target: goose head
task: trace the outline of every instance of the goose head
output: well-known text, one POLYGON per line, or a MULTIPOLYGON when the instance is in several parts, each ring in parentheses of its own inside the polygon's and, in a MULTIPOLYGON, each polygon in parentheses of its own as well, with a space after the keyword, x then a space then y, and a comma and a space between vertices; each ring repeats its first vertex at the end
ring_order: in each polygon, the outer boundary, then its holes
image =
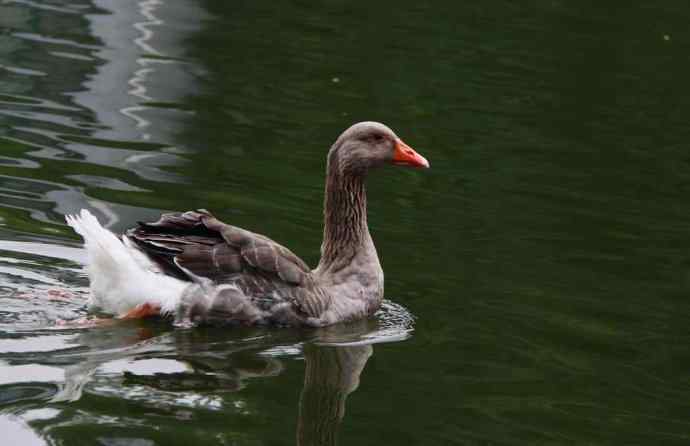
POLYGON ((328 159, 329 164, 336 163, 341 173, 358 174, 365 174, 369 169, 390 164, 420 168, 429 168, 429 162, 400 139, 389 127, 377 122, 361 122, 353 125, 342 133, 331 148, 328 159))

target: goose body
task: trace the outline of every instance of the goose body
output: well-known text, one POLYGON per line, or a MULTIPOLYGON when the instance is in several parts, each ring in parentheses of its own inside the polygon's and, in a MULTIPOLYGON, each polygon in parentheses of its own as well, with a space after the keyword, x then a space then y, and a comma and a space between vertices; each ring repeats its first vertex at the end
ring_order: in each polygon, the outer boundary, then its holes
POLYGON ((228 322, 235 323, 321 326, 366 317, 378 310, 383 298, 383 272, 367 225, 365 179, 371 169, 387 164, 429 167, 428 162, 403 142, 385 125, 373 122, 354 124, 338 138, 328 153, 324 206, 324 236, 319 264, 312 270, 294 253, 267 237, 222 222, 205 209, 164 215, 155 223, 141 223, 118 237, 106 229, 86 210, 75 216, 68 216, 67 221, 84 239, 89 258, 87 270, 91 281, 91 306, 120 317, 141 317, 154 314, 172 315, 178 325, 192 325, 198 322, 228 322))

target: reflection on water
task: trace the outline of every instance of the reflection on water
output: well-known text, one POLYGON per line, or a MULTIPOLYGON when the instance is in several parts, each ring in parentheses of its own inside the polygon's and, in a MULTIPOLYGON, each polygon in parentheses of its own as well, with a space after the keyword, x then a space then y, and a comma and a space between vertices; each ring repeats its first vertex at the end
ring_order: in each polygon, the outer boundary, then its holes
POLYGON ((8 438, 12 440, 14 444, 26 446, 41 446, 49 444, 33 431, 23 420, 10 416, 4 416, 0 415, 0 429, 3 433, 4 438, 8 438))
POLYGON ((153 217, 161 209, 126 205, 112 198, 122 191, 151 192, 151 182, 179 182, 184 179, 169 169, 185 161, 178 155, 185 150, 174 143, 176 130, 191 112, 181 105, 182 98, 195 92, 197 72, 183 58, 181 41, 190 33, 196 32, 206 15, 195 2, 180 1, 171 9, 160 1, 123 2, 102 0, 89 5, 48 8, 32 2, 13 2, 2 6, 1 24, 12 32, 0 38, 8 45, 0 45, 0 60, 12 64, 3 67, 12 74, 6 77, 0 97, 0 114, 4 122, 0 129, 4 148, 0 166, 8 166, 0 174, 0 204, 33 233, 65 233, 61 216, 89 207, 109 226, 120 228, 134 220, 153 217), (37 65, 50 67, 49 73, 32 68, 37 65), (112 178, 119 169, 133 173, 112 178), (24 169, 35 169, 34 174, 26 175, 24 169), (40 72, 42 76, 26 76, 40 72))
MULTIPOLYGON (((93 56, 105 62, 96 66, 96 72, 86 79, 84 92, 75 94, 73 101, 95 113, 95 120, 107 128, 95 131, 95 137, 120 141, 149 141, 163 143, 174 140, 176 124, 189 112, 180 108, 185 95, 195 94, 196 86, 194 68, 184 61, 183 40, 190 34, 198 31, 206 15, 197 2, 187 1, 176 2, 174 8, 161 1, 153 0, 144 0, 133 3, 109 0, 96 0, 93 5, 101 10, 98 14, 87 15, 90 34, 102 43, 93 56)), ((139 156, 131 155, 118 159, 108 159, 106 165, 116 165, 123 163, 136 169, 153 161, 144 156, 161 158, 158 163, 166 166, 175 160, 175 156, 163 157, 157 152, 139 152, 139 156)), ((149 179, 156 170, 138 172, 149 179)), ((117 151, 107 150, 108 156, 117 156, 117 151)), ((174 152, 173 147, 168 146, 163 152, 174 152)), ((170 179, 160 172, 161 180, 170 179)))
POLYGON ((338 428, 346 413, 346 402, 348 395, 358 388, 361 374, 368 360, 373 353, 372 345, 365 345, 341 347, 318 347, 314 345, 306 345, 305 350, 306 369, 303 389, 301 393, 297 431, 297 444, 301 446, 333 445, 337 443, 338 428))

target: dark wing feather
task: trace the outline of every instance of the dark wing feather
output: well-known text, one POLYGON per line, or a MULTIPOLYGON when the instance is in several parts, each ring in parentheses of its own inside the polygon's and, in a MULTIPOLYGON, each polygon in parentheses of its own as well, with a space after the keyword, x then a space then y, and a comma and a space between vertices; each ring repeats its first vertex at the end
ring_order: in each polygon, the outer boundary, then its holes
POLYGON ((230 277, 237 278, 244 275, 270 282, 274 285, 303 285, 309 272, 308 266, 298 257, 286 248, 264 236, 221 222, 205 210, 187 212, 180 214, 164 214, 156 223, 140 223, 139 227, 131 229, 125 234, 131 239, 158 264, 168 273, 190 281, 185 269, 196 275, 219 281, 226 280, 230 277))

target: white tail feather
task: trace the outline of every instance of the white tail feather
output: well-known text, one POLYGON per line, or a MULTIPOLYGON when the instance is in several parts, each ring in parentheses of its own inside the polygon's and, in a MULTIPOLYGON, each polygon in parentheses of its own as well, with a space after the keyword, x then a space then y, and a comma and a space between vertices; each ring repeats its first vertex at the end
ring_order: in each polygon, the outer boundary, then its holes
POLYGON ((92 296, 90 305, 108 313, 121 316, 139 305, 146 303, 160 306, 162 313, 169 313, 175 310, 183 293, 189 284, 178 279, 160 273, 150 260, 131 243, 124 243, 110 231, 102 227, 94 216, 84 208, 78 216, 66 216, 67 224, 83 237, 88 255, 88 263, 87 270, 91 283, 92 296))

